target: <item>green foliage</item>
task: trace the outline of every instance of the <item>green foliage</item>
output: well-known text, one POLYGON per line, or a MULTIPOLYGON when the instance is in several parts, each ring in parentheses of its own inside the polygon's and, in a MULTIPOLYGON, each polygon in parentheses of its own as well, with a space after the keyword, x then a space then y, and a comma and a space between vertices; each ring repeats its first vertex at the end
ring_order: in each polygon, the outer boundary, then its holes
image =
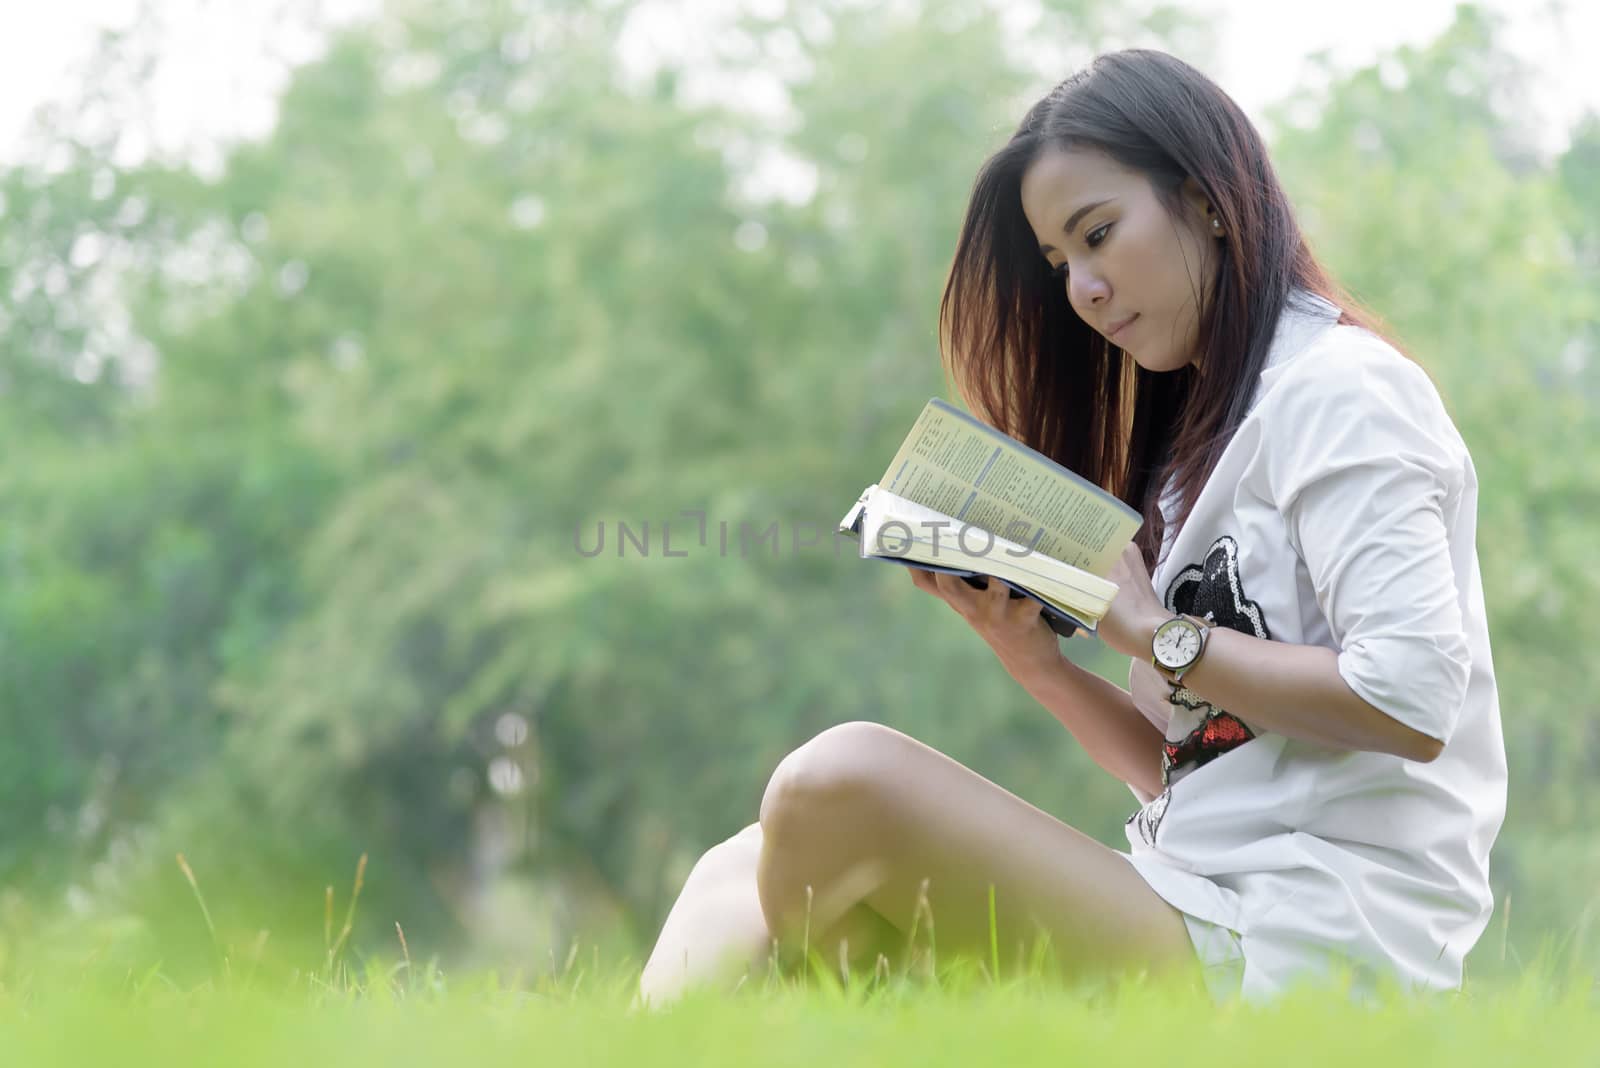
MULTIPOLYGON (((616 55, 632 6, 466 1, 394 4, 295 73, 269 138, 231 148, 214 180, 161 166, 117 167, 113 144, 83 139, 58 159, 0 172, 0 410, 9 445, 0 465, 0 836, 0 953, 58 910, 91 941, 196 977, 270 933, 260 968, 289 972, 318 944, 303 923, 363 853, 373 868, 354 942, 371 945, 400 920, 412 941, 469 960, 536 967, 580 937, 624 954, 642 949, 699 852, 754 819, 767 776, 785 752, 830 723, 871 718, 906 730, 1106 842, 1119 843, 1131 799, 1013 684, 957 617, 916 593, 897 569, 865 567, 823 536, 930 395, 941 392, 935 311, 973 172, 1053 80, 1021 57, 994 5, 792 2, 781 20, 746 16, 715 58, 734 73, 781 71, 782 117, 693 100, 694 68, 632 79, 616 55), (171 855, 181 850, 202 876, 214 932, 198 926, 171 855), (767 196, 751 179, 777 159, 808 188, 797 197, 767 196)), ((1315 124, 1278 123, 1275 156, 1319 252, 1438 379, 1475 457, 1482 489, 1480 547, 1513 770, 1512 816, 1496 856, 1496 890, 1517 903, 1507 969, 1556 934, 1568 959, 1595 961, 1585 910, 1600 873, 1586 769, 1600 752, 1595 716, 1587 506, 1594 502, 1600 129, 1592 120, 1554 163, 1530 154, 1506 105, 1518 84, 1484 16, 1466 7, 1440 39, 1294 102, 1315 124)), ((1190 39, 1203 30, 1165 8, 1143 17, 1097 1, 1047 4, 1046 25, 1063 40, 1190 39)), ((1082 641, 1072 651, 1120 681, 1121 666, 1082 641)))

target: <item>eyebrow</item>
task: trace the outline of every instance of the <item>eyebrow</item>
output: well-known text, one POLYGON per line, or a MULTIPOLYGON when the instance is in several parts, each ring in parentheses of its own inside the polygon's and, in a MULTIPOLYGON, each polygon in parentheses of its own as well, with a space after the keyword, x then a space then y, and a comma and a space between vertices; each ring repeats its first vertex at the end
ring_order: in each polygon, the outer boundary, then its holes
MULTIPOLYGON (((1115 198, 1104 198, 1081 207, 1069 216, 1062 229, 1063 233, 1070 234, 1082 218, 1091 211, 1109 202, 1115 198)), ((1038 246, 1042 254, 1057 251, 1054 246, 1046 244, 1038 246)))

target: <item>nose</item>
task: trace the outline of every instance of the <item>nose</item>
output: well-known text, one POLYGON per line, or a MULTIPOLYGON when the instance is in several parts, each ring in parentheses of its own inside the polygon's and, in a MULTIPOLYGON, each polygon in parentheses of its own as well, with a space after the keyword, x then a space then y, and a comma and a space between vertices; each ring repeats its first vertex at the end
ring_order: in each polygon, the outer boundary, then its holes
POLYGON ((1109 300, 1109 287, 1103 278, 1087 269, 1070 272, 1068 283, 1069 289, 1068 294, 1070 303, 1079 308, 1100 307, 1109 300))

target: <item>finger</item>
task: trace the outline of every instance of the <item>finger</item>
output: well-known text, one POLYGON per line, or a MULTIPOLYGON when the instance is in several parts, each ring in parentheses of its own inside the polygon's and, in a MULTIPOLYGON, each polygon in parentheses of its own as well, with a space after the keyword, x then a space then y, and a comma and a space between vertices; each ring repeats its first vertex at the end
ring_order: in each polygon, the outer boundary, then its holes
POLYGON ((1040 602, 1031 597, 1025 596, 1006 606, 1009 620, 1018 625, 1024 625, 1037 620, 1048 625, 1043 619, 1044 605, 1040 602))
POLYGON ((996 598, 996 609, 1009 618, 1024 619, 1030 615, 1029 606, 1035 609, 1042 607, 1033 598, 1012 589, 1009 585, 999 580, 990 578, 991 585, 999 588, 996 598))
POLYGON ((987 586, 980 590, 974 590, 973 600, 975 608, 984 618, 998 620, 1006 617, 1009 605, 1010 589, 1004 582, 992 576, 983 576, 987 586))
POLYGON ((1043 603, 1030 596, 1024 595, 1006 606, 1008 611, 1025 618, 1032 615, 1042 613, 1044 609, 1043 603))
POLYGON ((916 575, 915 581, 918 587, 929 594, 942 600, 949 601, 945 591, 939 580, 941 573, 918 568, 913 568, 916 575))
POLYGON ((970 613, 976 605, 978 591, 969 586, 958 576, 943 572, 934 572, 933 576, 937 591, 951 606, 964 614, 970 613))
POLYGON ((912 574, 913 583, 921 590, 948 603, 949 599, 943 586, 938 581, 942 573, 916 567, 907 567, 912 574))

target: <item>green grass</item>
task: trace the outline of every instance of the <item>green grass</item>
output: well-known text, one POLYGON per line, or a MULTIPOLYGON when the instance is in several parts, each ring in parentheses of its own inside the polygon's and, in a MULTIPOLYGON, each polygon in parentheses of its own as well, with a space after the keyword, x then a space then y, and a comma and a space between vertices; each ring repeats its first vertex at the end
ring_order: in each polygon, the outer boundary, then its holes
POLYGON ((238 949, 220 943, 201 887, 180 857, 200 928, 214 950, 215 970, 202 982, 180 985, 156 962, 112 971, 102 957, 48 970, 0 969, 0 1065, 272 1065, 608 1064, 873 1065, 888 1063, 959 1065, 1161 1064, 1178 1058, 1187 1066, 1293 1063, 1298 1066, 1589 1064, 1600 1060, 1600 1004, 1593 979, 1537 963, 1513 980, 1467 983, 1463 991, 1416 998, 1388 990, 1364 1007, 1326 988, 1303 987, 1266 1006, 1238 1002, 1217 1006, 1199 990, 1141 977, 1070 984, 1046 978, 1036 967, 996 981, 999 948, 992 940, 985 959, 937 960, 931 950, 909 952, 901 969, 856 970, 846 978, 812 951, 808 966, 747 977, 734 991, 695 990, 665 1010, 648 1011, 636 1005, 637 963, 609 964, 575 947, 561 964, 531 976, 483 972, 456 976, 414 956, 402 929, 378 951, 361 952, 350 943, 365 868, 359 864, 348 902, 340 910, 330 889, 323 899, 322 954, 289 973, 259 969, 264 938, 238 949))
POLYGON ((491 975, 460 982, 409 982, 381 973, 343 986, 272 991, 219 985, 180 991, 156 982, 116 996, 44 990, 0 999, 0 1051, 7 1064, 309 1065, 313 1064, 782 1064, 839 1066, 896 1063, 965 1065, 1158 1064, 1180 1056, 1186 1065, 1474 1065, 1594 1063, 1600 1024, 1591 991, 1572 988, 1557 997, 1538 983, 1450 998, 1363 1008, 1307 990, 1265 1008, 1238 1004, 1215 1008, 1207 1000, 1132 981, 1087 991, 1025 981, 1000 984, 890 981, 874 988, 791 982, 727 994, 692 993, 665 1012, 633 1010, 631 977, 625 973, 506 989, 491 975))

